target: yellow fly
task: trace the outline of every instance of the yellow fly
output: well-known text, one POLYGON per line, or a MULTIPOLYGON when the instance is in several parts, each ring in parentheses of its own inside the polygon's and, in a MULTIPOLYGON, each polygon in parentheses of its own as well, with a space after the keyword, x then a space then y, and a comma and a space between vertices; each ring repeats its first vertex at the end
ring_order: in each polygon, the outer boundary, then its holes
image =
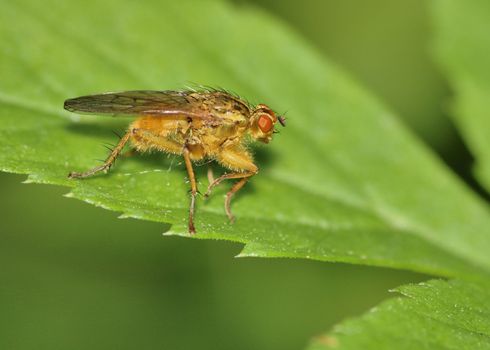
POLYGON ((195 233, 194 218, 196 195, 198 191, 192 162, 208 158, 213 159, 232 171, 214 179, 210 182, 205 196, 209 196, 213 188, 226 179, 240 179, 231 188, 225 198, 225 211, 231 222, 235 221, 230 209, 230 202, 233 195, 244 186, 247 181, 258 172, 258 168, 254 163, 250 152, 245 145, 246 135, 250 135, 252 139, 265 143, 270 143, 274 130, 274 125, 278 122, 285 127, 285 118, 276 115, 266 104, 251 105, 237 96, 223 90, 213 89, 202 90, 162 91, 129 91, 114 93, 106 93, 79 97, 66 100, 63 108, 73 112, 116 115, 133 115, 138 118, 133 121, 120 141, 102 165, 84 172, 70 172, 69 178, 87 178, 99 172, 106 172, 113 164, 125 145, 129 140, 137 151, 156 150, 183 156, 191 185, 191 199, 189 213, 189 233, 195 233))

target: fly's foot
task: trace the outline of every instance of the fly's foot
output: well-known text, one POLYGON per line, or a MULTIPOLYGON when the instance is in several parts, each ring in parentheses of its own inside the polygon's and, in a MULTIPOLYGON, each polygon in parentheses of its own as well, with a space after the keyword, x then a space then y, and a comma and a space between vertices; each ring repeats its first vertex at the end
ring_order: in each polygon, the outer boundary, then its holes
POLYGON ((195 204, 195 202, 197 191, 194 190, 190 192, 191 197, 191 201, 189 209, 189 213, 188 228, 189 234, 193 235, 194 234, 196 233, 195 225, 194 224, 195 204))
POLYGON ((68 178, 70 179, 81 178, 82 176, 82 174, 77 172, 71 172, 68 174, 68 178))
POLYGON ((208 186, 208 188, 204 195, 204 199, 208 199, 211 193, 211 190, 208 186))
POLYGON ((205 200, 208 199, 211 194, 212 190, 213 187, 211 186, 209 186, 203 197, 204 197, 205 200))
POLYGON ((68 174, 68 178, 73 179, 84 178, 92 176, 99 172, 102 172, 107 173, 110 168, 112 164, 107 164, 107 163, 100 166, 82 173, 75 172, 71 172, 68 174))

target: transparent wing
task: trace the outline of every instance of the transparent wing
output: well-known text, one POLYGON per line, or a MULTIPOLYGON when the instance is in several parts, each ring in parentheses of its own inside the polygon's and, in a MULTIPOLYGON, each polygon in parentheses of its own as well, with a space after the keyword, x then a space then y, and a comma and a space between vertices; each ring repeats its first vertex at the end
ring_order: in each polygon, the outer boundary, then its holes
POLYGON ((121 115, 148 115, 161 116, 184 115, 194 118, 214 118, 199 109, 199 99, 191 95, 190 91, 150 91, 141 90, 137 91, 114 92, 84 96, 66 100, 64 104, 64 108, 69 111, 73 112, 97 114, 106 114, 114 116, 121 115))

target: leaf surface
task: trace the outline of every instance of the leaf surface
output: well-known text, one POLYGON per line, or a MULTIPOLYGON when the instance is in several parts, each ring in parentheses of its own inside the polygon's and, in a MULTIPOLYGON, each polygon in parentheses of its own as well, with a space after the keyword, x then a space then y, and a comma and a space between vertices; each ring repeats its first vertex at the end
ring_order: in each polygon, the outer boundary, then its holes
MULTIPOLYGON (((156 154, 121 159, 108 175, 84 180, 67 180, 67 172, 85 170, 98 164, 95 159, 105 157, 104 142, 117 142, 112 130, 124 131, 128 122, 122 119, 74 115, 62 110, 64 99, 97 92, 145 89, 177 89, 189 81, 228 88, 255 102, 264 102, 279 111, 288 110, 288 124, 269 146, 254 149, 261 171, 234 200, 233 209, 238 221, 233 226, 227 223, 222 201, 227 185, 222 185, 208 202, 199 199, 196 218, 197 238, 224 239, 246 243, 242 256, 296 257, 403 268, 440 275, 468 277, 490 268, 490 216, 484 204, 455 177, 447 168, 398 122, 394 115, 331 63, 321 57, 290 30, 267 15, 255 9, 218 2, 186 1, 174 2, 87 1, 82 4, 73 2, 21 0, 4 4, 0 16, 0 36, 2 40, 0 55, 0 170, 29 174, 29 181, 71 187, 71 196, 105 208, 122 212, 126 216, 172 224, 168 234, 187 235, 188 185, 185 181, 185 170, 180 159, 156 154)), ((205 166, 198 166, 201 192, 206 188, 205 166)))
POLYGON ((334 349, 344 350, 351 349, 449 349, 490 349, 490 295, 488 283, 473 283, 456 280, 448 281, 434 280, 416 285, 408 285, 400 287, 394 290, 404 296, 389 300, 374 308, 363 316, 357 319, 348 320, 336 326, 331 333, 319 337, 310 344, 309 350, 334 349))

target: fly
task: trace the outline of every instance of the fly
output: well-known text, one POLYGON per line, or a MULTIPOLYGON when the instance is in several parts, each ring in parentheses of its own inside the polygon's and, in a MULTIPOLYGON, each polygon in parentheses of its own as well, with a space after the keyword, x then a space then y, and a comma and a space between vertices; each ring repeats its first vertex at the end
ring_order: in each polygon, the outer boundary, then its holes
POLYGON ((252 105, 240 98, 224 90, 207 89, 200 91, 192 90, 170 91, 130 91, 84 96, 66 100, 63 107, 72 112, 113 115, 132 115, 136 117, 102 165, 83 172, 71 172, 68 178, 86 178, 101 172, 107 172, 121 153, 125 145, 130 142, 136 151, 143 152, 152 150, 183 156, 191 187, 188 225, 189 233, 196 233, 194 220, 196 196, 198 192, 196 179, 192 162, 207 158, 216 161, 232 171, 214 179, 211 173, 207 175, 211 180, 204 197, 210 196, 213 188, 226 179, 238 179, 225 196, 225 211, 231 223, 235 219, 229 207, 234 194, 242 188, 251 177, 257 174, 258 168, 254 163, 252 153, 246 148, 247 136, 254 140, 265 143, 270 143, 277 121, 285 127, 285 120, 265 104, 252 105))

